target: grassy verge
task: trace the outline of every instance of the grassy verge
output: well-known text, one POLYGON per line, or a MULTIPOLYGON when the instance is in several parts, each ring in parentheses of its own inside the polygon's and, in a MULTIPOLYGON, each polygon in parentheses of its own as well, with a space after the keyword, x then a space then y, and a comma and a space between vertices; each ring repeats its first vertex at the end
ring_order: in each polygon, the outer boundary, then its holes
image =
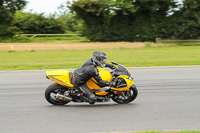
MULTIPOLYGON (((200 133, 200 131, 148 131, 146 132, 117 132, 120 133, 200 133)), ((109 133, 108 131, 107 133, 109 133)))
MULTIPOLYGON (((107 54, 109 64, 111 61, 116 62, 128 67, 134 67, 157 66, 171 66, 194 65, 200 65, 200 46, 177 46, 175 47, 151 48, 130 49, 126 48, 116 49, 102 49, 107 54)), ((93 51, 97 50, 61 50, 59 51, 34 51, 18 52, 12 51, 4 52, 0 52, 0 71, 13 70, 24 70, 45 69, 57 69, 76 68, 81 66, 87 59, 91 58, 93 51)))
POLYGON ((74 36, 59 36, 57 37, 38 37, 30 38, 30 42, 35 43, 76 43, 85 42, 89 42, 89 41, 86 37, 74 36))
MULTIPOLYGON (((121 133, 200 133, 200 131, 148 131, 146 132, 118 132, 121 133)), ((108 131, 108 133, 109 133, 109 132, 108 131)))
POLYGON ((22 35, 18 35, 13 37, 1 38, 0 36, 0 43, 75 43, 86 42, 90 42, 86 37, 78 36, 68 35, 70 36, 58 36, 42 37, 35 37, 33 38, 22 35))

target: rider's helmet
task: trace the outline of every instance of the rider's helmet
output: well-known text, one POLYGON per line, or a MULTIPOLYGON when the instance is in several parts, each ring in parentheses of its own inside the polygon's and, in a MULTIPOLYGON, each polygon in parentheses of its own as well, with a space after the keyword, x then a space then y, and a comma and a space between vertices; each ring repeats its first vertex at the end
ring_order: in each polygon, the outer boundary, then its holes
POLYGON ((106 54, 104 52, 98 51, 97 51, 93 52, 93 54, 92 59, 94 63, 103 68, 106 64, 107 58, 106 54))

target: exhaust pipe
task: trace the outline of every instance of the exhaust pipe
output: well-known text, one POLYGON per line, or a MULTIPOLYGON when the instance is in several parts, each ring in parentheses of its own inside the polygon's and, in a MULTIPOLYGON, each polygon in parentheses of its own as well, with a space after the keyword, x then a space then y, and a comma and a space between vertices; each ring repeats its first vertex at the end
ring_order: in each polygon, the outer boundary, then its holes
POLYGON ((70 97, 65 96, 60 94, 56 94, 55 98, 60 99, 58 100, 62 100, 68 102, 72 101, 72 98, 70 97))

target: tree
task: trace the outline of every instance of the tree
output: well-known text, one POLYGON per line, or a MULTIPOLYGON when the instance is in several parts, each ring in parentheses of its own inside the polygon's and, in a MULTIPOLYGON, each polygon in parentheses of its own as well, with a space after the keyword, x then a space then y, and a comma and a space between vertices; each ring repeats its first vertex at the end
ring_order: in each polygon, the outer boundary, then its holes
POLYGON ((61 4, 58 8, 59 10, 58 19, 64 21, 66 26, 66 31, 64 32, 68 33, 69 31, 69 33, 73 32, 74 34, 74 32, 79 33, 82 29, 83 25, 83 21, 82 20, 77 18, 76 15, 72 14, 69 10, 68 6, 66 6, 72 4, 68 1, 66 4, 61 4))
POLYGON ((178 6, 176 1, 172 0, 159 0, 161 1, 153 0, 136 0, 134 3, 135 7, 137 10, 137 12, 135 14, 135 28, 134 28, 137 33, 139 41, 155 41, 155 39, 157 36, 160 30, 160 25, 164 24, 162 23, 166 24, 165 22, 169 13, 173 13, 175 8, 179 7, 178 6))
POLYGON ((54 15, 53 15, 46 17, 41 13, 42 14, 37 14, 29 12, 30 13, 20 12, 22 11, 17 11, 15 15, 14 20, 12 23, 12 25, 18 27, 21 32, 28 34, 44 34, 61 33, 65 33, 66 26, 65 25, 65 21, 61 19, 56 19, 54 15))
POLYGON ((80 0, 72 2, 74 3, 69 7, 72 12, 76 14, 79 18, 83 20, 84 24, 84 29, 83 33, 92 41, 154 41, 156 37, 157 33, 159 29, 159 24, 163 22, 171 9, 176 7, 176 2, 173 0, 164 0, 160 1, 154 0, 80 0))
POLYGON ((25 6, 27 2, 24 0, 0 0, 0 36, 4 36, 13 35, 15 30, 17 30, 17 27, 12 27, 11 25, 12 19, 13 21, 14 14, 17 10, 21 10, 25 6))
POLYGON ((65 22, 66 32, 78 32, 82 30, 82 25, 83 23, 81 19, 77 19, 72 13, 62 13, 58 18, 58 20, 62 21, 64 24, 65 22))
POLYGON ((200 37, 200 1, 194 0, 184 0, 183 3, 182 8, 174 13, 173 15, 168 18, 168 25, 160 35, 160 37, 165 38, 173 38, 188 39, 192 39, 200 37))

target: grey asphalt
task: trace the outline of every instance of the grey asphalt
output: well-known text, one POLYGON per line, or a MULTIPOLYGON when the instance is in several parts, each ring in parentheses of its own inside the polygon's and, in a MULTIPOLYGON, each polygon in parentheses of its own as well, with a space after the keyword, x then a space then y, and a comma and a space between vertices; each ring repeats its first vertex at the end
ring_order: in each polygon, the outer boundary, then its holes
POLYGON ((45 70, 27 71, 4 71, 0 72, 0 133, 56 133, 54 132, 74 133, 111 132, 124 131, 140 131, 163 130, 200 130, 200 66, 181 66, 179 67, 153 67, 129 68, 135 79, 135 85, 137 86, 139 93, 135 101, 129 104, 123 105, 116 104, 112 101, 105 103, 98 103, 94 105, 75 103, 70 103, 64 106, 54 106, 49 104, 44 97, 44 92, 47 86, 54 82, 45 78, 45 70))

